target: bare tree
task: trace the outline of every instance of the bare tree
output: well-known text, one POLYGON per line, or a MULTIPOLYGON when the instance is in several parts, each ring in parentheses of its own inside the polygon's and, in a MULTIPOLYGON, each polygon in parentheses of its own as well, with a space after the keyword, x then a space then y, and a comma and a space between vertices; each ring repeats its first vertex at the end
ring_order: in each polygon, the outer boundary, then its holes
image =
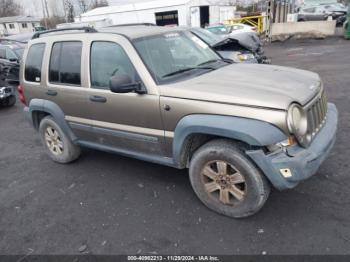
POLYGON ((66 22, 74 22, 75 13, 74 4, 74 0, 63 0, 64 10, 63 9, 65 16, 66 22))
POLYGON ((22 6, 14 1, 15 0, 0 0, 0 17, 14 16, 22 14, 23 10, 22 11, 22 6))
POLYGON ((92 0, 90 5, 90 9, 96 9, 94 8, 109 6, 109 4, 107 0, 92 0))
POLYGON ((53 17, 65 17, 65 13, 62 7, 62 3, 56 0, 50 0, 48 3, 50 11, 53 17))
POLYGON ((48 29, 52 29, 56 28, 57 23, 58 24, 65 23, 65 18, 63 17, 56 16, 52 16, 49 18, 43 18, 41 21, 41 25, 45 26, 48 29))
POLYGON ((84 12, 88 11, 88 5, 86 0, 77 0, 79 1, 79 5, 81 13, 86 13, 84 12))
POLYGON ((74 22, 75 13, 74 6, 71 2, 68 2, 67 15, 67 22, 70 22, 68 23, 74 22))

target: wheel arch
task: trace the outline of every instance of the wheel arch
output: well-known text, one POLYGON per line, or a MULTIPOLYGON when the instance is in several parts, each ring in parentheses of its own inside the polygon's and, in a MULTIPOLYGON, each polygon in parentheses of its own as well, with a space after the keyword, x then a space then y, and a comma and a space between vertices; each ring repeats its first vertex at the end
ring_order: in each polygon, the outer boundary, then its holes
POLYGON ((181 119, 177 125, 175 130, 172 151, 175 165, 181 168, 185 168, 188 164, 191 154, 202 145, 211 140, 217 138, 225 138, 233 140, 239 143, 243 143, 248 146, 261 147, 277 143, 287 139, 287 136, 278 128, 269 123, 258 120, 232 116, 210 115, 200 115, 196 114, 187 116, 181 119))
POLYGON ((60 107, 55 103, 51 101, 42 99, 32 99, 29 104, 29 112, 31 120, 32 123, 35 129, 38 130, 42 119, 47 116, 51 116, 54 120, 62 129, 69 137, 74 142, 77 138, 72 131, 65 119, 65 117, 64 113, 60 107))

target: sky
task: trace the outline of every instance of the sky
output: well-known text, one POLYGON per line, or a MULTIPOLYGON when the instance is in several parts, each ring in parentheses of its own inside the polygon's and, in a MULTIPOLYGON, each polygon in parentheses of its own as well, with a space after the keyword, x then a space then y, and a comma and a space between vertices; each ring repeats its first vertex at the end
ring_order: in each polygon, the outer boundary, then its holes
MULTIPOLYGON (((21 4, 24 10, 25 15, 28 15, 41 17, 43 16, 41 0, 15 0, 20 4, 21 4)), ((110 4, 110 5, 124 3, 139 2, 146 1, 150 1, 148 0, 108 0, 110 4)), ((57 3, 54 5, 56 5, 61 9, 63 6, 63 0, 47 0, 49 7, 51 3, 57 3)), ((76 6, 78 9, 78 5, 77 3, 76 6)), ((77 2, 78 4, 78 0, 74 0, 77 2)), ((60 11, 62 11, 61 10, 57 10, 60 11)))

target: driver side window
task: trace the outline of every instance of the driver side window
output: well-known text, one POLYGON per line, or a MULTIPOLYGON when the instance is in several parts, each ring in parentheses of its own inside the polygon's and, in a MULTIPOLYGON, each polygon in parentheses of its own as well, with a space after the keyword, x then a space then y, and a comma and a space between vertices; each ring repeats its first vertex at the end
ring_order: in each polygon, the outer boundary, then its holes
POLYGON ((91 87, 98 89, 109 89, 109 82, 111 77, 120 74, 128 75, 133 81, 137 81, 136 77, 137 77, 136 71, 124 50, 118 44, 111 42, 106 42, 98 41, 92 43, 91 49, 90 60, 90 71, 91 87))

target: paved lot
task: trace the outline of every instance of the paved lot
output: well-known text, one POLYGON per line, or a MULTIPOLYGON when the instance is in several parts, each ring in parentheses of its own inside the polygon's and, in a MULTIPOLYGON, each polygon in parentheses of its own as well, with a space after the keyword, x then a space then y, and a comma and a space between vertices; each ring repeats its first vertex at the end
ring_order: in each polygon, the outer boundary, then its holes
POLYGON ((322 75, 330 101, 336 103, 340 113, 338 139, 335 148, 316 176, 290 191, 280 192, 274 191, 262 211, 255 216, 242 220, 236 220, 213 213, 202 205, 193 193, 186 172, 106 153, 85 149, 80 160, 70 165, 55 164, 46 156, 36 133, 24 120, 19 103, 13 109, 0 109, 0 254, 77 254, 82 244, 87 246, 86 251, 95 254, 132 254, 136 253, 181 254, 260 254, 264 252, 271 254, 350 254, 350 182, 349 167, 350 143, 348 137, 350 133, 350 43, 340 39, 279 43, 268 46, 266 51, 276 64, 314 70, 322 75))

